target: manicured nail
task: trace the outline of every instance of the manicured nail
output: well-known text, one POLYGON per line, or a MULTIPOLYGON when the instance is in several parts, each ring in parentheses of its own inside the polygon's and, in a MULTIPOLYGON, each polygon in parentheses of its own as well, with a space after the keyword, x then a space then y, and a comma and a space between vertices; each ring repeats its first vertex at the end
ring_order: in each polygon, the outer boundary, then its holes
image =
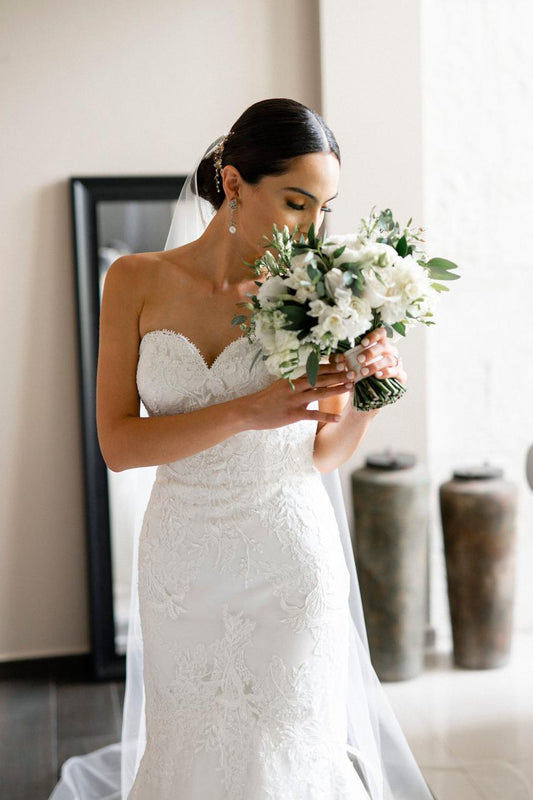
POLYGON ((367 338, 369 337, 365 337, 361 342, 361 343, 363 346, 367 346, 370 342, 371 341, 367 338))
POLYGON ((345 368, 344 364, 340 363, 337 363, 336 366, 336 370, 341 371, 345 369, 345 368))
POLYGON ((346 377, 349 378, 354 378, 356 374, 354 371, 350 370, 349 372, 348 370, 346 377))
POLYGON ((363 367, 361 370, 361 374, 363 375, 367 375, 369 373, 369 369, 367 367, 363 367))
POLYGON ((375 373, 377 375, 375 376, 379 378, 383 375, 383 371, 380 370, 375 373))
POLYGON ((366 359, 366 357, 364 354, 360 354, 357 358, 358 362, 360 363, 364 363, 366 359))

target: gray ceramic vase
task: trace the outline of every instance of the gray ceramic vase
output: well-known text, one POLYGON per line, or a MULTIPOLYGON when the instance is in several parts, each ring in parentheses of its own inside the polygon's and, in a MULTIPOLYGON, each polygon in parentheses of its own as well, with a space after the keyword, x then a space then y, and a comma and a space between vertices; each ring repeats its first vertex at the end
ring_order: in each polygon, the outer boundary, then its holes
POLYGON ((502 470, 485 465, 480 467, 454 470, 453 479, 440 486, 440 505, 446 565, 448 594, 453 640, 454 661, 456 665, 473 669, 483 669, 503 666, 508 662, 510 654, 515 583, 515 529, 517 490, 513 484, 504 480, 502 470))
POLYGON ((365 467, 352 472, 353 505, 355 520, 354 553, 356 560, 371 658, 376 673, 381 681, 398 681, 411 678, 422 672, 427 607, 428 524, 429 520, 429 482, 425 469, 416 465, 415 455, 387 451, 382 454, 369 455, 365 467))

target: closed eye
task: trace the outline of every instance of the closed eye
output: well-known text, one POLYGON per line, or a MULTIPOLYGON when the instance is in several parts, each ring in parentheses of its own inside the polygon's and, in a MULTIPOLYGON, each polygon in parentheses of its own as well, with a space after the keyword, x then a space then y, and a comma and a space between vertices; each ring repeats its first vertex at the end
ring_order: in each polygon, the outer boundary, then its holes
MULTIPOLYGON (((302 205, 291 202, 292 201, 287 201, 287 205, 292 208, 296 210, 302 211, 305 209, 305 205, 302 205)), ((321 211, 331 213, 332 209, 328 207, 322 207, 321 211)))

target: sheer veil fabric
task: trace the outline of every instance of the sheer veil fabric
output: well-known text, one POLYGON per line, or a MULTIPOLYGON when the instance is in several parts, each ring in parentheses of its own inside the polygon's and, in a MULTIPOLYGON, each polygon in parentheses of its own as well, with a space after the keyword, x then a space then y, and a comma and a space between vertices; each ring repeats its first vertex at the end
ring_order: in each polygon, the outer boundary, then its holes
MULTIPOLYGON (((371 664, 360 593, 346 513, 338 470, 321 476, 334 510, 350 580, 349 680, 346 700, 347 716, 347 751, 372 800, 431 800, 433 796, 413 756, 383 689, 371 664)), ((61 779, 48 800, 128 800, 145 747, 145 703, 143 679, 143 641, 140 621, 137 579, 138 546, 144 508, 138 508, 132 569, 130 611, 127 648, 126 684, 121 741, 87 754, 71 758, 62 765, 61 779)), ((164 250, 168 250, 194 240, 202 234, 215 213, 211 204, 198 196, 196 189, 196 170, 201 160, 210 155, 224 137, 219 137, 204 153, 184 185, 177 203, 164 250)))

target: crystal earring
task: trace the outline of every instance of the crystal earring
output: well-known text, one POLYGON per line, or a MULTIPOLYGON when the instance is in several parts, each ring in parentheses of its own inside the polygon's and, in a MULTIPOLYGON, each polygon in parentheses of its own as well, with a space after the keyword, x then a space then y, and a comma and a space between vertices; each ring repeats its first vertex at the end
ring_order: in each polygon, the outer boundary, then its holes
POLYGON ((228 227, 228 229, 231 234, 235 234, 237 229, 234 220, 234 212, 236 211, 238 203, 237 198, 233 198, 229 201, 230 215, 230 221, 228 227))

